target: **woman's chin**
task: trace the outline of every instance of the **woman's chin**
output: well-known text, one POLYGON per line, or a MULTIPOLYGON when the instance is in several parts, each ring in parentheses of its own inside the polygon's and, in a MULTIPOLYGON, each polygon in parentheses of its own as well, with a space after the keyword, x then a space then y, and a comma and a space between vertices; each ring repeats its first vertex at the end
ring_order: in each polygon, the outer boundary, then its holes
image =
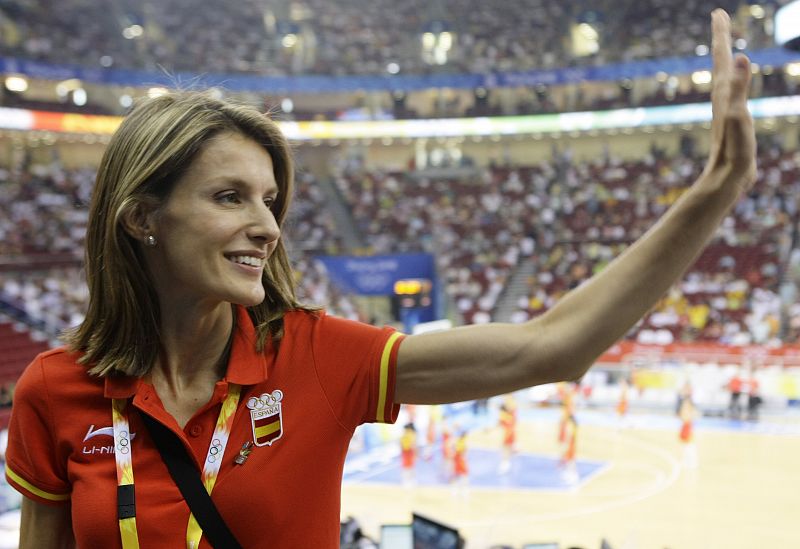
POLYGON ((254 291, 253 293, 248 295, 238 296, 238 299, 232 300, 233 303, 247 307, 251 307, 259 305, 264 301, 265 297, 265 293, 262 287, 259 291, 254 291))

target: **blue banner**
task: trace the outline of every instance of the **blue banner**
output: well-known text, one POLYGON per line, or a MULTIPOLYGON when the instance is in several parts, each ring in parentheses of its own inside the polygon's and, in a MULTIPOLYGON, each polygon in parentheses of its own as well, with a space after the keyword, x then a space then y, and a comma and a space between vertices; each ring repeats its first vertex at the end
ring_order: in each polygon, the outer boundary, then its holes
MULTIPOLYGON (((320 75, 269 77, 237 74, 175 73, 62 65, 0 57, 0 73, 25 75, 35 79, 60 80, 76 78, 89 83, 108 85, 143 87, 160 86, 186 88, 218 87, 235 92, 259 92, 277 95, 367 91, 413 91, 434 88, 474 89, 479 87, 494 88, 575 83, 583 81, 616 81, 626 78, 649 78, 661 71, 674 76, 711 68, 711 57, 707 55, 668 58, 606 65, 597 67, 581 67, 506 73, 361 76, 324 76, 320 75)), ((747 52, 753 62, 763 66, 780 67, 788 63, 800 61, 800 52, 791 52, 777 47, 747 52)))
POLYGON ((317 257, 326 267, 328 275, 335 285, 347 293, 360 295, 375 296, 393 295, 394 289, 394 284, 397 280, 414 278, 431 280, 435 285, 436 277, 433 256, 429 254, 399 254, 395 255, 369 256, 321 256, 317 257))
POLYGON ((403 323, 406 333, 412 333, 414 324, 431 321, 441 318, 441 309, 438 297, 438 286, 433 255, 420 253, 373 256, 320 256, 316 257, 325 265, 329 277, 333 284, 347 293, 368 296, 393 296, 395 281, 406 279, 425 279, 431 281, 430 304, 422 306, 400 307, 395 312, 403 323))

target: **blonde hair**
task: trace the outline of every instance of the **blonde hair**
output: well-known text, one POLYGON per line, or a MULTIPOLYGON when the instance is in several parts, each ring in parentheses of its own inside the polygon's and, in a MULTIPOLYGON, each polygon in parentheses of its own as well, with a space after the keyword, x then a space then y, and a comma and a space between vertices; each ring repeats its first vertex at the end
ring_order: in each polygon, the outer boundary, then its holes
MULTIPOLYGON (((123 228, 123 219, 139 206, 156 207, 163 203, 205 143, 222 132, 236 132, 256 141, 270 154, 279 191, 273 211, 278 225, 283 226, 293 191, 294 169, 289 144, 277 125, 267 116, 250 107, 216 99, 204 92, 179 91, 143 101, 134 108, 114 134, 101 160, 91 201, 85 248, 85 266, 90 299, 85 321, 65 337, 71 350, 83 352, 79 362, 88 366, 90 373, 98 376, 119 375, 142 376, 150 370, 160 351, 160 315, 159 302, 143 258, 141 244, 123 228)), ((292 272, 283 242, 279 240, 277 247, 268 260, 262 276, 266 297, 262 303, 247 309, 257 329, 257 351, 262 352, 268 336, 276 343, 282 338, 284 313, 289 309, 302 308, 296 300, 292 272)))

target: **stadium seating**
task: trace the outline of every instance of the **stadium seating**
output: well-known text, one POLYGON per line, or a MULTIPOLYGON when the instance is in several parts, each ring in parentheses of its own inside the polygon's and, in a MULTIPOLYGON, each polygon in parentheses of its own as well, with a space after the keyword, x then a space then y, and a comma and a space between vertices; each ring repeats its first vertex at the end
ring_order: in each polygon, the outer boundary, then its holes
MULTIPOLYGON (((336 183, 358 231, 373 253, 423 251, 435 253, 449 298, 464 323, 511 319, 521 321, 546 311, 559 297, 598 270, 650 226, 696 174, 698 164, 685 156, 626 162, 611 159, 581 164, 562 158, 528 167, 480 169, 466 179, 433 179, 402 173, 351 171, 337 176, 336 183), (526 291, 512 298, 517 305, 508 318, 496 319, 498 301, 514 271, 525 261, 533 268, 526 291)), ((761 176, 753 193, 743 199, 686 278, 654 310, 629 337, 662 342, 715 339, 735 343, 767 343, 784 331, 775 299, 788 261, 787 239, 797 216, 797 206, 788 198, 799 183, 794 155, 773 147, 762 151, 761 176)), ((366 318, 354 303, 331 285, 313 255, 345 252, 340 230, 326 206, 320 183, 307 173, 300 178, 292 217, 285 231, 298 272, 301 296, 308 301, 327 304, 333 311, 355 318, 366 318)), ((5 298, 21 300, 28 315, 43 322, 52 333, 80 321, 86 295, 78 266, 0 274, 5 298)), ((16 233, 21 240, 4 244, 12 251, 30 250, 42 254, 65 252, 78 258, 86 216, 85 206, 66 208, 54 197, 54 207, 33 203, 20 221, 35 227, 53 228, 62 238, 43 238, 34 231, 16 233)), ((23 175, 16 194, 18 213, 21 197, 63 196, 43 186, 43 178, 23 175)), ((60 187, 69 197, 77 187, 66 178, 60 187)), ((88 171, 80 171, 80 182, 89 181, 88 171)), ((10 201, 0 201, 0 208, 10 208, 10 201)))
MULTIPOLYGON (((396 63, 401 74, 427 74, 433 72, 478 73, 601 64, 695 53, 696 45, 708 43, 706 17, 715 6, 739 15, 741 37, 747 40, 749 49, 770 46, 763 19, 749 16, 749 3, 732 0, 695 0, 684 3, 677 13, 656 0, 557 3, 528 0, 511 3, 499 11, 484 2, 468 0, 456 4, 418 0, 399 3, 388 0, 333 1, 305 0, 292 6, 268 8, 254 0, 232 3, 219 0, 119 1, 110 10, 107 5, 75 0, 52 4, 0 2, 0 12, 8 22, 7 38, 0 42, 0 56, 99 67, 137 68, 194 71, 199 67, 208 72, 274 74, 386 74, 387 64, 396 63), (594 25, 603 48, 593 55, 579 57, 563 46, 572 26, 583 22, 594 25), (423 33, 452 32, 453 41, 446 64, 426 63, 421 54, 423 33)), ((765 2, 767 15, 771 15, 775 3, 765 2)))
MULTIPOLYGON (((349 89, 378 91, 350 93, 346 100, 331 83, 327 98, 308 101, 295 94, 290 107, 282 108, 287 98, 284 88, 246 92, 245 100, 276 111, 286 120, 315 120, 523 115, 691 103, 708 100, 708 85, 691 81, 686 68, 655 78, 622 68, 601 82, 561 82, 561 78, 549 77, 496 89, 487 84, 460 84, 460 95, 449 97, 447 84, 424 87, 424 76, 512 74, 528 71, 600 66, 677 56, 690 59, 707 53, 709 37, 705 22, 711 9, 720 4, 734 14, 736 25, 736 48, 751 51, 770 47, 773 3, 768 1, 755 16, 749 2, 693 0, 675 14, 656 0, 567 4, 524 0, 497 10, 475 0, 450 4, 417 0, 398 5, 387 0, 327 2, 308 0, 280 8, 251 0, 230 4, 220 0, 118 1, 113 8, 85 1, 69 0, 54 8, 34 3, 0 2, 0 57, 7 59, 10 74, 21 60, 48 63, 39 77, 54 81, 38 83, 38 93, 24 94, 6 90, 0 97, 3 106, 36 110, 123 115, 131 97, 144 92, 127 88, 93 89, 82 102, 73 102, 65 88, 53 95, 59 81, 78 82, 90 73, 93 79, 128 83, 129 69, 148 70, 138 86, 167 79, 184 88, 209 75, 224 89, 231 77, 324 75, 349 78, 349 89), (583 55, 569 46, 578 24, 591 24, 598 36, 599 52, 583 55), (414 91, 397 97, 391 75, 412 77, 414 91), (452 42, 443 58, 434 60, 424 45, 431 40, 452 42), (123 71, 112 77, 102 73, 111 69, 123 71), (361 77, 377 77, 370 86, 361 77)), ((797 94, 800 78, 780 63, 771 63, 757 71, 752 91, 754 98, 797 94)), ((310 85, 302 95, 323 93, 327 86, 310 85)), ((248 87, 238 82, 227 94, 243 91, 248 87)), ((665 71, 676 65, 665 63, 665 71)))
MULTIPOLYGON (((696 175, 699 163, 680 155, 674 158, 648 158, 637 162, 603 161, 591 163, 544 162, 527 168, 489 170, 463 181, 431 181, 397 173, 348 174, 337 180, 358 222, 376 253, 423 250, 436 253, 449 295, 466 323, 513 319, 521 321, 546 311, 564 293, 600 269, 634 239, 641 235, 676 198, 696 175), (516 296, 517 310, 507 318, 494 318, 495 306, 512 271, 524 261, 530 261, 535 274, 529 279, 527 295, 516 296)), ((780 311, 776 309, 780 279, 788 258, 786 245, 797 218, 796 205, 786 198, 799 181, 794 155, 772 147, 762 152, 762 176, 751 194, 743 199, 683 282, 679 284, 629 336, 644 342, 663 342, 717 339, 725 343, 770 343, 780 336, 780 311)))
POLYGON ((4 393, 11 384, 16 381, 20 373, 35 355, 48 349, 48 342, 34 340, 24 324, 0 321, 0 406, 6 405, 11 401, 7 398, 4 404, 4 393))

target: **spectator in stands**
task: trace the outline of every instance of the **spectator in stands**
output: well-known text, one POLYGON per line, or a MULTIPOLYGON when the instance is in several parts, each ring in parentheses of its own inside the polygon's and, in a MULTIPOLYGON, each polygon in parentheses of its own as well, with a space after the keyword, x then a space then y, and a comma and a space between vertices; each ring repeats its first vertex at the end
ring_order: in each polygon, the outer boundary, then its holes
MULTIPOLYGON (((684 272, 755 177, 755 137, 746 104, 751 70, 746 57, 732 58, 729 17, 721 10, 713 12, 715 79, 711 150, 706 170, 651 231, 596 276, 570 292, 546 314, 523 324, 492 324, 404 337, 391 330, 335 319, 301 306, 294 295, 292 274, 280 235, 291 195, 293 173, 289 147, 276 125, 257 112, 195 93, 169 94, 143 102, 125 119, 106 150, 97 178, 87 232, 87 273, 91 303, 85 320, 70 338, 70 348, 38 356, 18 382, 9 434, 6 471, 9 482, 26 496, 22 505, 21 549, 61 547, 73 531, 78 546, 139 546, 197 544, 208 527, 186 522, 187 508, 160 463, 154 439, 160 433, 205 463, 204 479, 229 526, 243 546, 259 546, 267 539, 275 546, 333 547, 339 539, 339 483, 349 438, 358 423, 395 420, 399 403, 455 402, 505 393, 536 384, 580 377, 603 351, 626 332, 684 272), (112 417, 116 467, 108 460, 87 460, 98 442, 87 438, 86 425, 105 425, 112 417), (153 489, 133 491, 133 467, 139 484, 153 489), (240 393, 249 410, 236 414, 240 393), (118 488, 109 482, 116 468, 118 488)), ((489 262, 501 256, 486 251, 489 262)))

